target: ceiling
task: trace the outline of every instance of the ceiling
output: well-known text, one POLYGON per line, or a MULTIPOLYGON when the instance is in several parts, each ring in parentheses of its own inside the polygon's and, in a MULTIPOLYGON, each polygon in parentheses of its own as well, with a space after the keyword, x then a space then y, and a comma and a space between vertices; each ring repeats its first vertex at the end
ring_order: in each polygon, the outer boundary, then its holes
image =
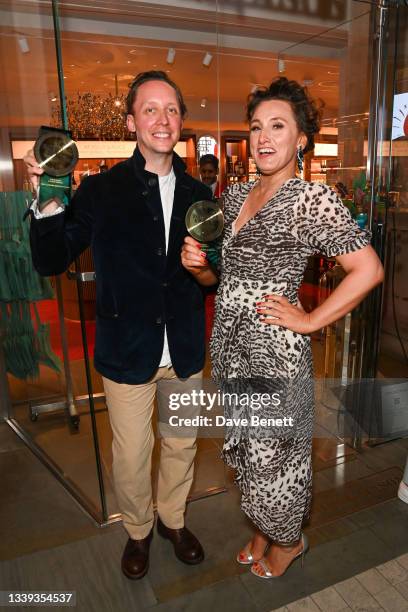
MULTIPOLYGON (((169 46, 167 42, 136 39, 65 32, 62 36, 62 52, 64 71, 64 82, 67 96, 88 91, 102 95, 115 92, 115 74, 117 78, 119 93, 126 93, 128 84, 138 72, 151 69, 166 70, 171 78, 177 82, 183 91, 189 111, 186 127, 198 129, 215 129, 218 115, 225 129, 244 129, 243 119, 245 99, 255 84, 268 84, 278 73, 277 54, 264 52, 225 48, 209 48, 213 56, 210 66, 206 67, 201 63, 208 47, 186 43, 170 44, 176 51, 174 63, 170 65, 165 62, 169 46), (206 98, 206 108, 201 107, 202 98, 206 98)), ((32 121, 38 125, 38 114, 49 114, 52 94, 59 94, 54 41, 52 33, 24 32, 30 51, 22 54, 16 33, 3 30, 0 34, 0 42, 3 61, 3 77, 0 84, 0 93, 8 103, 2 114, 6 112, 10 123, 16 126, 23 116, 26 123, 32 121), (30 104, 26 98, 26 92, 30 92, 30 104)), ((325 116, 336 116, 338 105, 339 60, 321 58, 312 60, 299 56, 285 56, 283 75, 301 82, 306 79, 312 95, 325 101, 325 116)))
MULTIPOLYGON (((348 42, 346 3, 323 3, 327 10, 314 15, 310 8, 306 12, 295 9, 284 12, 285 2, 278 2, 280 10, 272 10, 278 0, 241 0, 231 4, 224 0, 219 0, 220 12, 214 13, 212 0, 186 0, 182 3, 169 0, 142 2, 131 0, 100 0, 80 3, 61 0, 61 42, 65 91, 68 98, 78 93, 90 92, 103 96, 116 93, 116 81, 119 93, 125 94, 129 83, 138 72, 151 69, 165 70, 182 89, 189 111, 185 127, 196 131, 241 130, 246 128, 243 118, 246 98, 255 85, 269 83, 278 73, 278 57, 284 60, 282 75, 308 85, 311 95, 324 101, 324 117, 329 118, 338 116, 340 70, 348 42), (175 59, 171 65, 166 62, 168 48, 175 48, 175 59), (202 64, 204 54, 209 51, 214 56, 209 67, 202 64), (341 7, 342 13, 330 14, 334 7, 341 7)), ((0 0, 0 117, 2 124, 28 129, 41 123, 47 124, 59 101, 51 101, 59 92, 53 29, 49 2, 21 0, 0 0), (27 42, 26 53, 21 50, 21 38, 27 42)))

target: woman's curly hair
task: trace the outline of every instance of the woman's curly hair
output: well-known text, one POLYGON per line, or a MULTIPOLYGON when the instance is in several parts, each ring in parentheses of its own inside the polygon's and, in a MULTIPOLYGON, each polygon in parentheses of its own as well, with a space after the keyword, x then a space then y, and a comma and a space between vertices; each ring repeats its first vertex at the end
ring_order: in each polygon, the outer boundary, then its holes
POLYGON ((291 105, 299 130, 305 134, 307 138, 307 143, 303 151, 306 152, 313 150, 314 146, 314 135, 320 131, 321 116, 323 104, 320 100, 318 104, 312 99, 307 89, 294 80, 289 80, 285 77, 276 77, 268 87, 262 87, 258 88, 248 96, 246 111, 247 122, 251 121, 255 111, 259 104, 265 101, 274 100, 282 100, 287 102, 291 105))

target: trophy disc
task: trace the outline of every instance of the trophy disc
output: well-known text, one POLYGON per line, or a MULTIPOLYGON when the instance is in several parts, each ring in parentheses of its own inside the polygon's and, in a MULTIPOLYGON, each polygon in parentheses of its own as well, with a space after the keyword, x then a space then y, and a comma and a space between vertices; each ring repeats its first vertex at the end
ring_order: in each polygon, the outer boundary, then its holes
POLYGON ((73 171, 78 160, 78 150, 75 143, 67 133, 55 131, 45 131, 39 137, 35 143, 34 148, 34 154, 37 161, 46 174, 50 176, 57 177, 65 176, 69 174, 73 171))
POLYGON ((219 237, 222 233, 224 225, 224 219, 222 211, 219 205, 212 201, 206 200, 202 200, 191 205, 187 211, 185 220, 187 229, 191 236, 195 239, 201 242, 208 242, 214 240, 219 237))

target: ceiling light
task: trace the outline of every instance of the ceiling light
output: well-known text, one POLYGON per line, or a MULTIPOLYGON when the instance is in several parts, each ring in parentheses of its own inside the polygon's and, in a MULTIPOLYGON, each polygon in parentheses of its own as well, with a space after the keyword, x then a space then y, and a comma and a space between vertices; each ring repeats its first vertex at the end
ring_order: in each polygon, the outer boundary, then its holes
POLYGON ((131 62, 131 60, 127 60, 127 63, 130 64, 131 62))
POLYGON ((173 64, 175 59, 176 51, 174 48, 169 48, 167 55, 166 62, 169 64, 173 64))
POLYGON ((54 92, 49 92, 50 101, 52 102, 56 102, 57 101, 57 97, 54 92))
POLYGON ((282 58, 278 58, 278 72, 281 73, 285 72, 285 60, 282 58))
POLYGON ((145 55, 146 53, 145 51, 138 49, 133 49, 129 51, 130 54, 135 55, 145 55))
POLYGON ((206 52, 206 54, 205 54, 202 62, 204 66, 209 67, 212 61, 213 57, 211 53, 210 52, 206 52))
POLYGON ((338 82, 330 80, 326 80, 318 83, 319 88, 320 87, 329 88, 337 88, 338 86, 338 82))
POLYGON ((24 37, 20 37, 17 39, 21 52, 24 53, 28 53, 30 50, 28 42, 26 38, 24 37))
POLYGON ((118 77, 116 73, 115 76, 115 98, 114 103, 115 107, 119 108, 122 104, 122 101, 119 95, 118 84, 118 77))
POLYGON ((207 103, 207 99, 205 98, 204 97, 201 101, 200 106, 203 108, 205 108, 207 103))

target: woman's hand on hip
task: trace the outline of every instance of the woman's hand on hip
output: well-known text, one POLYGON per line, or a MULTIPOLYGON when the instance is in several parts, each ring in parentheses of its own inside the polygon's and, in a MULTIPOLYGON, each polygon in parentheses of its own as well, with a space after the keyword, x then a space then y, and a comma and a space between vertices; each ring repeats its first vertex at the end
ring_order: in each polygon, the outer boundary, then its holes
POLYGON ((260 317, 260 321, 264 324, 280 326, 301 334, 309 334, 315 331, 312 327, 309 313, 305 312, 300 302, 295 305, 291 304, 287 298, 281 295, 273 294, 264 295, 260 302, 257 302, 257 311, 260 317))

